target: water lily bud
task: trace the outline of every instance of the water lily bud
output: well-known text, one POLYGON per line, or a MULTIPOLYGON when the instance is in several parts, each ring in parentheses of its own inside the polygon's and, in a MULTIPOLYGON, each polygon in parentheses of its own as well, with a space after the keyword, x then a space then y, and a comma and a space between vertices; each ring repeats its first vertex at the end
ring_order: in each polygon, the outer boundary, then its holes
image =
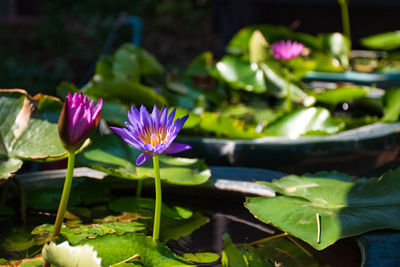
POLYGON ((69 92, 65 101, 59 118, 58 125, 59 134, 61 142, 65 149, 69 151, 69 152, 78 150, 82 146, 86 139, 92 136, 97 129, 100 119, 102 104, 102 100, 101 97, 95 108, 92 101, 89 101, 87 96, 85 96, 81 93, 75 93, 72 97, 69 92))

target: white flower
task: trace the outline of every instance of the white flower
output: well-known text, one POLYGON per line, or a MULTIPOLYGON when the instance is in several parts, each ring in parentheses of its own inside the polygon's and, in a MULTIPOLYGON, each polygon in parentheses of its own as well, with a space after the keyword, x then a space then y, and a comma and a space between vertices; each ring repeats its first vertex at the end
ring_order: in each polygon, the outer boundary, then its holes
POLYGON ((58 245, 53 242, 44 245, 42 252, 44 259, 50 263, 55 265, 59 267, 101 267, 101 258, 97 258, 97 251, 94 251, 92 246, 88 245, 74 247, 69 245, 68 241, 66 241, 58 245))

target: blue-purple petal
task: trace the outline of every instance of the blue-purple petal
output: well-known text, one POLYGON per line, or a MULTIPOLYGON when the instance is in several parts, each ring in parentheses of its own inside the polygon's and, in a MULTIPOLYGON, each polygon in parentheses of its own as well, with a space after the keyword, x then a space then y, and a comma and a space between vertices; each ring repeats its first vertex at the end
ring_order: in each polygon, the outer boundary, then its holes
POLYGON ((137 157, 136 165, 139 166, 149 160, 154 156, 154 154, 143 152, 144 153, 140 154, 138 158, 137 157))
POLYGON ((165 153, 170 154, 181 152, 186 150, 191 149, 191 146, 186 144, 176 143, 172 143, 165 151, 165 153))

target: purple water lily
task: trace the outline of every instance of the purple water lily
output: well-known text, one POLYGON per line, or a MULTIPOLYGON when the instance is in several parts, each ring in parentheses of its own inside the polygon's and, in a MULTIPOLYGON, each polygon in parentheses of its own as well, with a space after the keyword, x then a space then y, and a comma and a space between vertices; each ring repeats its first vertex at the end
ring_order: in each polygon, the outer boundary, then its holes
POLYGON ((129 122, 125 122, 126 128, 109 127, 126 142, 136 148, 144 152, 137 158, 136 165, 138 166, 149 160, 156 154, 168 153, 167 154, 177 153, 192 148, 189 145, 177 143, 172 143, 188 118, 188 115, 174 120, 176 109, 175 109, 169 114, 168 107, 164 106, 159 113, 159 111, 155 105, 152 112, 150 115, 146 108, 142 105, 139 110, 132 106, 131 112, 128 112, 128 116, 129 122))
POLYGON ((61 112, 58 123, 59 136, 64 147, 69 151, 74 151, 80 148, 86 139, 95 133, 99 123, 100 119, 102 104, 102 100, 101 97, 95 108, 92 101, 89 101, 87 96, 85 96, 81 93, 75 93, 72 97, 69 92, 68 94, 61 112))
POLYGON ((292 42, 289 40, 286 41, 282 40, 272 44, 271 49, 272 47, 272 52, 274 57, 278 59, 285 60, 289 60, 298 56, 301 54, 305 46, 301 43, 296 42, 296 41, 292 42))

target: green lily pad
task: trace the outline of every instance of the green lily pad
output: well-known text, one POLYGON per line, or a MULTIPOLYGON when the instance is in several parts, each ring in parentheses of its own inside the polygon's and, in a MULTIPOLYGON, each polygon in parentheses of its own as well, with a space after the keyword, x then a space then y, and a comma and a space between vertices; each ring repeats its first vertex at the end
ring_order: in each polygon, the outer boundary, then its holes
POLYGON ((187 253, 183 254, 183 257, 188 260, 189 260, 194 263, 201 263, 205 264, 216 263, 219 259, 219 255, 214 253, 206 252, 202 252, 204 253, 187 253))
POLYGON ((398 207, 400 202, 400 196, 397 191, 400 185, 400 169, 388 172, 379 178, 361 179, 353 179, 343 175, 338 179, 337 174, 331 175, 327 173, 299 176, 291 175, 269 183, 265 182, 259 182, 272 188, 283 195, 271 198, 263 197, 252 197, 247 199, 245 206, 261 221, 272 224, 281 229, 305 241, 318 250, 323 249, 342 238, 353 236, 377 229, 400 229, 400 222, 394 219, 400 217, 400 211, 398 207), (320 225, 320 232, 318 232, 318 221, 320 225))
MULTIPOLYGON (((108 234, 113 234, 122 235, 129 232, 140 232, 146 230, 146 224, 136 221, 129 222, 110 222, 98 224, 83 225, 73 226, 71 227, 63 225, 59 234, 66 239, 73 245, 79 244, 88 239, 91 239, 108 234)), ((49 240, 55 226, 48 224, 44 224, 39 226, 38 226, 32 230, 32 235, 37 235, 35 245, 41 245, 45 243, 49 240)))
POLYGON ((254 64, 254 67, 247 62, 241 60, 237 58, 230 56, 226 56, 216 64, 217 69, 220 75, 223 79, 225 81, 235 89, 240 89, 251 92, 258 93, 262 93, 266 91, 267 87, 263 71, 254 64))
POLYGON ((263 267, 274 266, 252 247, 245 244, 241 245, 237 245, 233 244, 231 239, 228 234, 223 234, 223 242, 222 259, 221 259, 223 267, 263 267))
POLYGON ((265 129, 264 133, 268 136, 283 136, 291 138, 297 138, 304 135, 318 135, 331 134, 340 131, 343 125, 335 122, 330 113, 327 109, 319 107, 313 107, 309 108, 305 108, 296 110, 281 117, 274 122, 265 129))
POLYGON ((205 112, 200 115, 201 122, 200 120, 200 127, 202 131, 214 133, 218 137, 227 137, 235 139, 250 139, 260 137, 261 135, 255 131, 254 127, 246 126, 244 121, 236 119, 231 118, 227 116, 222 116, 218 113, 212 112, 205 112))
POLYGON ((150 237, 141 234, 133 233, 128 233, 121 236, 110 234, 86 241, 82 244, 88 244, 94 247, 97 252, 97 256, 102 259, 102 265, 107 266, 126 260, 139 253, 140 258, 132 261, 139 264, 144 267, 163 266, 167 267, 172 266, 188 266, 193 264, 183 258, 176 255, 162 243, 154 240, 150 237))
MULTIPOLYGON (((154 177, 154 172, 151 161, 149 161, 139 167, 135 165, 136 159, 142 152, 128 145, 120 138, 113 134, 96 137, 90 146, 81 153, 77 155, 77 160, 80 164, 106 173, 117 177, 129 179, 142 179, 154 177)), ((207 182, 211 174, 202 160, 194 159, 176 158, 165 155, 160 155, 160 167, 161 179, 173 184, 188 185, 195 185, 207 182)))
POLYGON ((61 145, 58 134, 57 121, 58 117, 54 115, 57 106, 60 101, 47 97, 39 97, 37 104, 24 90, 14 89, 5 89, 0 91, 0 119, 2 122, 0 128, 0 178, 7 178, 14 174, 22 165, 21 160, 57 160, 65 156, 66 152, 61 145), (39 115, 34 114, 38 111, 38 105, 43 112, 39 110, 39 115))
POLYGON ((371 90, 365 87, 359 86, 355 87, 341 87, 333 89, 327 89, 321 92, 315 93, 311 93, 316 99, 317 101, 335 106, 340 103, 341 103, 362 98, 366 96, 371 90))
POLYGON ((366 47, 371 49, 388 50, 392 50, 396 49, 400 47, 400 31, 394 31, 390 32, 387 32, 369 36, 361 39, 361 43, 366 47))

